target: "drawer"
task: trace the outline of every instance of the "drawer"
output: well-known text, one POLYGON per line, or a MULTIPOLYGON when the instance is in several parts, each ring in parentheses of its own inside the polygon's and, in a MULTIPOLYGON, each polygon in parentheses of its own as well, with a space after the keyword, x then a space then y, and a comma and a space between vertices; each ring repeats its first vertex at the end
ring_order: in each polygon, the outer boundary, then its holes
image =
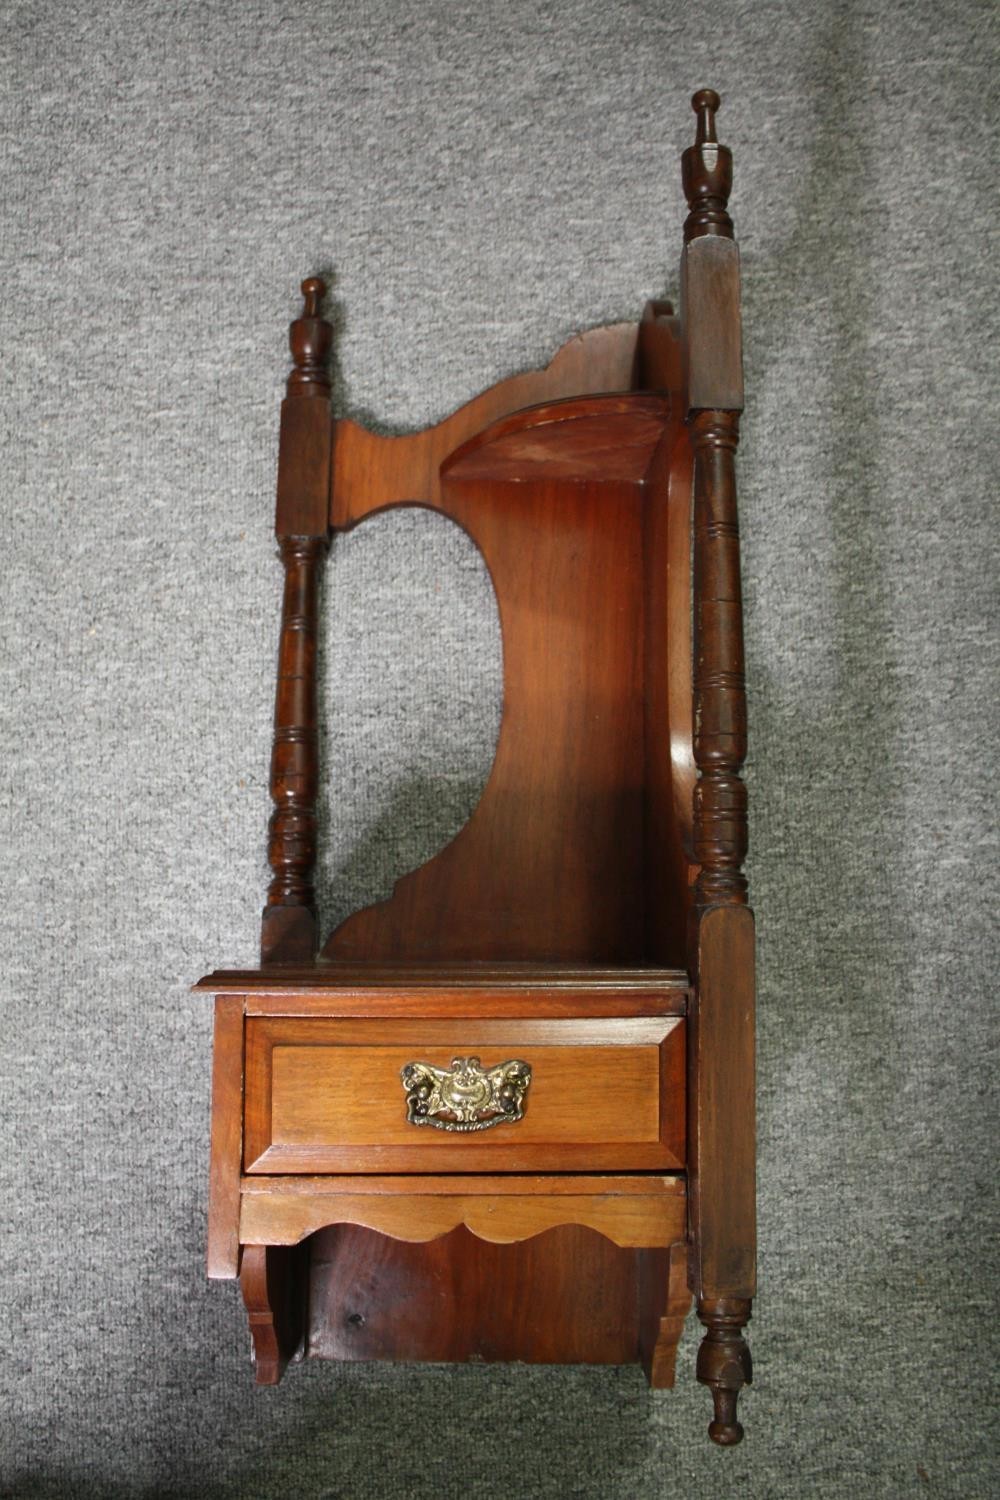
POLYGON ((246 1022, 244 1170, 251 1173, 414 1171, 581 1171, 675 1169, 685 1164, 685 1022, 678 1017, 568 1020, 369 1020, 251 1017, 246 1022))

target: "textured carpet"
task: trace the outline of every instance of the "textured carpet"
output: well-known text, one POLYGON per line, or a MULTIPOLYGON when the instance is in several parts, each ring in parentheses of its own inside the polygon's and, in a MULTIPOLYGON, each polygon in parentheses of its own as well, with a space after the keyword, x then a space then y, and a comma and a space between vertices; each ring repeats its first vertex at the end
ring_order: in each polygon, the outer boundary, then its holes
MULTIPOLYGON (((10 4, 0 36, 3 535, 3 1087, 0 1492, 9 1496, 478 1497, 955 1496, 996 1494, 995 844, 991 793, 997 728, 996 443, 996 25, 991 5, 573 0, 569 3, 129 3, 10 4), (751 700, 752 891, 760 922, 761 1293, 751 1329, 758 1370, 742 1448, 723 1454, 706 1440, 707 1396, 693 1381, 694 1328, 684 1336, 677 1391, 650 1397, 637 1371, 319 1366, 297 1369, 276 1392, 254 1394, 236 1288, 203 1281, 210 1035, 208 1003, 186 987, 208 967, 252 962, 265 873, 266 776, 279 584, 270 530, 286 329, 302 274, 335 274, 339 410, 394 429, 425 425, 497 378, 541 363, 579 327, 637 315, 647 296, 675 292, 682 209, 677 156, 691 138, 690 90, 708 82, 723 92, 722 135, 736 153, 735 215, 744 256, 748 404, 740 464, 751 700)), ((410 511, 374 521, 334 549, 325 600, 326 753, 324 904, 328 920, 378 896, 461 825, 488 771, 498 716, 499 649, 493 596, 471 546, 439 520, 410 511)))

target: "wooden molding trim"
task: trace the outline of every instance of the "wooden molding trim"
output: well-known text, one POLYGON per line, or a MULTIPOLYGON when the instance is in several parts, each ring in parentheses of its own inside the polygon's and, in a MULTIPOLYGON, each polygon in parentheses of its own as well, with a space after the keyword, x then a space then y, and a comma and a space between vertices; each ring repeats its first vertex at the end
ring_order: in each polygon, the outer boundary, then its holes
POLYGON ((216 999, 212 1086, 212 1119, 208 1219, 207 1275, 213 1279, 231 1279, 237 1276, 239 1268, 239 1225, 240 1197, 239 1178, 242 1154, 242 1121, 244 1038, 244 1008, 242 995, 220 995, 216 999))
POLYGON ((656 1190, 644 1193, 576 1192, 547 1195, 542 1193, 466 1192, 459 1186, 448 1192, 401 1191, 389 1193, 328 1191, 325 1183, 311 1192, 247 1191, 241 1199, 241 1241, 264 1245, 294 1245, 316 1231, 334 1224, 355 1224, 403 1241, 422 1242, 437 1239, 462 1225, 479 1238, 502 1245, 525 1240, 563 1224, 592 1228, 622 1248, 666 1247, 685 1238, 686 1200, 681 1194, 656 1190))
POLYGON ((671 1171, 686 1164, 685 1022, 677 1017, 500 1020, 466 1017, 460 1020, 352 1019, 253 1017, 247 1022, 244 1148, 245 1171, 256 1175, 334 1173, 514 1171, 671 1171), (533 1096, 523 1120, 487 1134, 451 1135, 415 1130, 408 1120, 400 1072, 414 1058, 445 1068, 453 1056, 482 1055, 490 1064, 522 1056, 533 1069, 533 1096))

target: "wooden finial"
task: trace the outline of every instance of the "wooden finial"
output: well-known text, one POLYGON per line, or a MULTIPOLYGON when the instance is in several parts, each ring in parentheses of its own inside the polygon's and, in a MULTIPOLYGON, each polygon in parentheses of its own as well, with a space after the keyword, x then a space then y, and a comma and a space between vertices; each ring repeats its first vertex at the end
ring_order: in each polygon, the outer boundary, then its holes
POLYGON ((733 239, 733 223, 726 209, 732 184, 732 155, 728 148, 719 144, 716 131, 715 114, 722 102, 718 93, 710 89, 701 89, 694 94, 691 102, 698 119, 695 144, 684 152, 682 158, 682 179, 690 212, 685 224, 684 235, 686 242, 705 235, 719 235, 733 239))
POLYGON ((715 90, 704 89, 696 92, 692 98, 692 107, 698 116, 696 145, 718 144, 715 121, 715 114, 721 104, 721 98, 715 90))
POLYGON ((733 1446, 741 1441, 744 1434, 742 1425, 737 1419, 737 1400, 743 1387, 752 1383, 752 1359, 742 1331, 751 1314, 751 1301, 746 1299, 720 1297, 698 1301, 698 1317, 707 1330, 697 1355, 697 1379, 711 1389, 714 1405, 714 1418, 708 1429, 710 1438, 721 1446, 733 1446))
POLYGON ((320 316, 320 305, 327 292, 326 282, 320 277, 312 277, 304 280, 301 284, 301 289, 304 299, 304 307, 302 317, 307 318, 315 318, 320 316))
POLYGON ((320 307, 327 290, 325 281, 317 276, 303 280, 301 286, 304 302, 302 315, 290 325, 289 338, 294 367, 288 378, 287 389, 289 396, 320 396, 328 398, 330 393, 330 383, 327 367, 333 333, 330 323, 320 316, 320 307))

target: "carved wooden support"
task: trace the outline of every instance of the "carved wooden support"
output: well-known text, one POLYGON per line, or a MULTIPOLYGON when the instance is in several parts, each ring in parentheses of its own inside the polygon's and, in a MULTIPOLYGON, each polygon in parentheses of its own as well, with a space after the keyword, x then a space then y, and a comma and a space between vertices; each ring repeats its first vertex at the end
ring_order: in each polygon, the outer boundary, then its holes
POLYGON ((318 789, 318 739, 315 671, 318 594, 318 566, 326 545, 322 539, 307 537, 283 537, 279 544, 285 577, 270 787, 275 809, 270 820, 268 855, 273 875, 268 892, 268 906, 295 906, 313 910, 314 895, 312 879, 316 850, 315 801, 318 789))
POLYGON ((722 1446, 733 1446, 742 1440, 743 1428, 736 1417, 738 1396, 743 1386, 752 1383, 752 1364, 750 1352, 741 1332, 751 1315, 750 1299, 721 1298, 698 1299, 697 1314, 707 1331, 698 1352, 696 1372, 698 1379, 712 1390, 715 1415, 707 1430, 713 1441, 722 1446))
POLYGON ((698 116, 697 142, 683 154, 682 175, 689 208, 682 265, 691 433, 694 452, 694 755, 699 774, 694 797, 694 851, 700 870, 695 891, 696 908, 746 902, 746 881, 741 872, 747 844, 746 790, 739 773, 746 754, 746 716, 738 528, 734 463, 742 402, 738 256, 727 206, 732 180, 732 153, 718 143, 714 121, 720 96, 707 88, 694 94, 691 104, 698 116))
MULTIPOLYGON (((740 1313, 737 1329, 747 1322, 756 1285, 754 1050, 754 927, 752 911, 745 905, 719 905, 702 914, 697 925, 697 988, 689 1024, 689 1192, 691 1235, 690 1285, 698 1300, 699 1314, 710 1330, 718 1323, 718 1336, 707 1334, 698 1366, 699 1377, 715 1389, 731 1389, 731 1382, 720 1380, 719 1346, 732 1343, 732 1323, 718 1321, 740 1313)), ((717 1398, 716 1422, 723 1424, 710 1434, 723 1444, 738 1441, 738 1435, 717 1435, 732 1419, 736 1395, 725 1398, 721 1414, 717 1398)))
POLYGON ((727 205, 732 182, 732 154, 717 142, 715 121, 720 96, 707 88, 694 94, 691 104, 698 116, 697 142, 683 154, 682 173, 689 208, 682 265, 690 427, 694 452, 694 755, 699 774, 694 797, 694 851, 700 870, 695 891, 695 907, 746 903, 746 882, 741 872, 747 841, 746 790, 739 773, 747 750, 739 550, 734 462, 742 401, 738 255, 727 205))
POLYGON ((243 1251, 240 1274, 241 1289, 249 1320, 258 1385, 277 1385, 289 1360, 299 1351, 303 1337, 305 1290, 304 1253, 301 1247, 246 1245, 243 1251))
POLYGON ((328 540, 327 515, 332 428, 328 403, 330 388, 326 367, 333 329, 318 313, 325 286, 317 277, 303 281, 304 314, 290 326, 290 344, 294 363, 282 409, 276 527, 284 573, 284 586, 270 787, 274 807, 269 826, 268 857, 272 873, 262 925, 262 963, 310 962, 315 956, 316 938, 313 875, 316 853, 316 801, 319 774, 316 681, 319 570, 328 540))
POLYGON ((695 603, 694 754, 699 773, 694 796, 694 850, 700 868, 695 890, 696 907, 746 903, 747 883, 741 869, 747 849, 747 797, 740 771, 746 752, 746 713, 739 552, 734 466, 739 417, 735 411, 698 411, 692 422, 695 463, 694 589, 695 603))
POLYGON ((665 1251, 645 1251, 641 1257, 640 1282, 640 1303, 643 1313, 640 1329, 640 1355, 650 1386, 656 1390, 674 1387, 677 1349, 692 1299, 687 1286, 688 1252, 686 1244, 680 1241, 665 1251))

